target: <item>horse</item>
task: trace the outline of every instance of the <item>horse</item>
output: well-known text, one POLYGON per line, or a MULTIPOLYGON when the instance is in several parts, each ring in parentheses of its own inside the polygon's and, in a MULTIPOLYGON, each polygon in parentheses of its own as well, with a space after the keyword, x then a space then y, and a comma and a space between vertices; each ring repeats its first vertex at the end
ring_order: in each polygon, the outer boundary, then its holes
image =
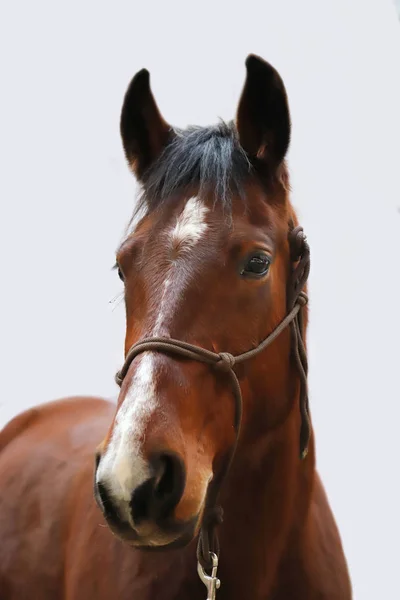
POLYGON ((135 74, 124 97, 119 128, 127 161, 141 188, 130 226, 117 252, 115 268, 123 282, 126 311, 125 363, 117 377, 120 389, 117 405, 98 397, 75 397, 51 402, 30 409, 11 420, 0 433, 0 600, 54 600, 105 600, 111 597, 121 600, 226 600, 350 600, 353 592, 340 535, 315 464, 315 439, 308 405, 306 335, 308 316, 306 281, 309 267, 309 248, 292 205, 286 157, 290 140, 291 122, 285 85, 275 68, 258 56, 246 57, 246 77, 234 120, 207 127, 174 128, 162 117, 151 90, 149 72, 144 69, 135 74))

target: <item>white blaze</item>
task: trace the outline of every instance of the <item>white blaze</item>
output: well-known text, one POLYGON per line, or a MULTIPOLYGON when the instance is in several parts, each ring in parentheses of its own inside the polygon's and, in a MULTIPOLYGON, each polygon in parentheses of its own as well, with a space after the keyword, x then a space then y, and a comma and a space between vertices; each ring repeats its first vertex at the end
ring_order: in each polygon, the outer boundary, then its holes
MULTIPOLYGON (((151 352, 136 357, 137 369, 115 420, 112 436, 97 472, 97 480, 102 482, 119 505, 120 510, 125 519, 131 521, 129 505, 133 491, 150 476, 147 463, 141 453, 145 429, 158 405, 156 389, 156 373, 154 356, 151 352)), ((178 245, 187 250, 191 250, 200 240, 207 230, 206 215, 209 209, 198 199, 194 197, 187 201, 168 237, 169 242, 174 246, 178 245)), ((166 335, 168 333, 163 325, 170 320, 174 304, 173 268, 177 268, 172 265, 170 272, 166 275, 159 304, 159 311, 150 336, 166 335)))

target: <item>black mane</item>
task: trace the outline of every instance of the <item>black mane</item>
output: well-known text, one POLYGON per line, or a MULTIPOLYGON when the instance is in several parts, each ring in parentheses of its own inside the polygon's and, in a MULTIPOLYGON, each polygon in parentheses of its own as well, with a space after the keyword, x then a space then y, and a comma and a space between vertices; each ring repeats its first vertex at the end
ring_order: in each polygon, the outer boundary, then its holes
POLYGON ((164 150, 154 165, 148 170, 143 179, 143 193, 139 202, 140 206, 146 205, 149 211, 175 196, 177 192, 196 186, 198 196, 210 193, 214 193, 216 201, 221 202, 225 208, 230 208, 232 194, 243 195, 243 185, 251 171, 251 165, 244 151, 238 141, 236 129, 233 123, 222 122, 217 125, 206 127, 191 127, 185 130, 175 130, 176 135, 164 150))

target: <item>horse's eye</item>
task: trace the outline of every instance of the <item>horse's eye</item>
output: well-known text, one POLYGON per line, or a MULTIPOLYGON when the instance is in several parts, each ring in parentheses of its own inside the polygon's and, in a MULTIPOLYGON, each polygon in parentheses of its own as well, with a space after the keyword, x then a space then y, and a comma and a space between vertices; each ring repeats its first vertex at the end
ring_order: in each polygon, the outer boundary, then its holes
POLYGON ((269 256, 264 253, 259 252, 259 253, 254 254, 247 259, 242 268, 241 273, 242 277, 256 277, 254 278, 265 276, 268 272, 271 262, 269 256))
POLYGON ((119 277, 124 283, 125 279, 124 275, 118 263, 116 263, 115 267, 117 271, 119 277))

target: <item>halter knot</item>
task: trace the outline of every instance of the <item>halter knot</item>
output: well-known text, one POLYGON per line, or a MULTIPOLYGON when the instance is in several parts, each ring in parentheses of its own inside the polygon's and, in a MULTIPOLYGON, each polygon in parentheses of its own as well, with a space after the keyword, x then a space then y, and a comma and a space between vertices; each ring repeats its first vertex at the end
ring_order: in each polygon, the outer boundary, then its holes
POLYGON ((208 509, 205 513, 203 518, 203 522, 206 528, 208 527, 212 527, 216 525, 221 525, 223 522, 223 518, 224 514, 222 506, 217 505, 208 509))
POLYGON ((294 262, 300 259, 303 253, 304 249, 307 244, 306 237, 301 226, 296 226, 289 234, 289 240, 291 251, 291 258, 294 262))
POLYGON ((219 356, 219 360, 215 363, 215 368, 222 371, 227 372, 228 372, 233 369, 234 366, 236 361, 235 362, 235 357, 231 354, 227 352, 222 352, 217 356, 219 356))
POLYGON ((304 292, 300 292, 300 293, 297 299, 297 303, 301 306, 303 307, 303 306, 307 305, 308 301, 308 297, 304 292))

